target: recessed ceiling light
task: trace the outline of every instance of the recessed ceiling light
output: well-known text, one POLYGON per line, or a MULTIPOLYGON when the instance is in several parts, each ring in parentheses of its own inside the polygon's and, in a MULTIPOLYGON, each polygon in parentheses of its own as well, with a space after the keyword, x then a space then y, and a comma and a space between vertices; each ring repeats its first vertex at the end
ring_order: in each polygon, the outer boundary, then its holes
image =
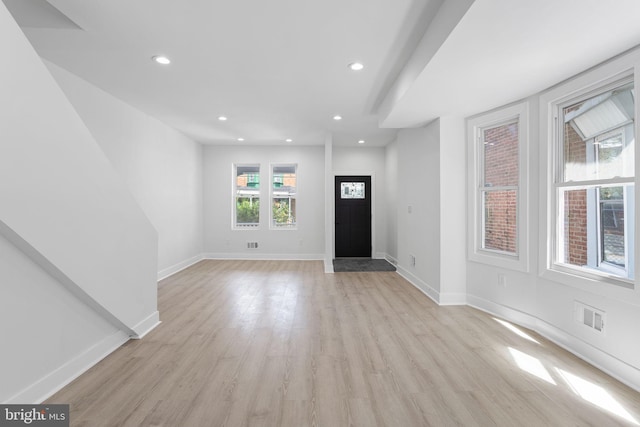
POLYGON ((237 138, 237 141, 241 142, 245 140, 244 138, 240 137, 241 138, 237 138))
POLYGON ((293 140, 290 138, 288 138, 284 141, 288 142, 292 142, 293 140))
POLYGON ((333 116, 333 119, 337 121, 342 120, 342 116, 338 115, 334 115, 336 116, 333 116))
POLYGON ((366 142, 363 140, 359 140, 358 142, 359 144, 363 144, 366 142))
POLYGON ((159 55, 155 56, 153 56, 152 59, 153 60, 157 63, 163 65, 167 65, 171 63, 171 60, 165 56, 159 55))
POLYGON ((229 119, 225 116, 219 116, 218 119, 220 121, 225 121, 229 119))
POLYGON ((353 71, 359 71, 363 69, 364 67, 365 66, 361 63, 357 62, 353 62, 348 65, 349 69, 353 71))

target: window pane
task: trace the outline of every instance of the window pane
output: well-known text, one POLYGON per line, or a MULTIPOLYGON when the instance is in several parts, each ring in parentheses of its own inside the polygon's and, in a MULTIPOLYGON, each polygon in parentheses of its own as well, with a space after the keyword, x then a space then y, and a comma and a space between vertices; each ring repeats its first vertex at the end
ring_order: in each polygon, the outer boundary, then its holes
POLYGON ((632 203, 627 203, 627 197, 633 194, 633 185, 626 186, 603 186, 579 189, 562 189, 559 194, 561 206, 563 205, 562 232, 559 250, 560 255, 559 261, 566 264, 598 270, 624 277, 630 278, 631 272, 627 272, 627 256, 633 244, 633 235, 625 236, 625 219, 633 209, 632 203))
POLYGON ((259 225, 260 197, 259 198, 260 182, 260 170, 259 166, 236 166, 236 198, 235 221, 235 226, 240 227, 255 227, 259 225))
POLYGON ((628 84, 617 89, 590 98, 563 109, 564 126, 563 130, 564 182, 604 179, 616 177, 632 177, 634 173, 634 129, 633 125, 634 105, 633 84, 628 84))
POLYGON ((518 122, 513 122, 507 124, 483 130, 484 156, 484 187, 510 186, 518 186, 518 122))
POLYGON ((296 225, 296 202, 297 182, 296 165, 287 165, 283 166, 274 166, 272 170, 272 225, 275 227, 292 227, 296 225))
POLYGON ((341 182, 341 199, 365 199, 366 189, 364 182, 341 182))
POLYGON ((273 224, 276 226, 290 226, 295 225, 296 213, 296 203, 295 199, 291 198, 273 198, 273 224))
POLYGON ((601 188, 599 192, 600 204, 601 246, 600 257, 601 261, 613 264, 621 267, 625 267, 625 243, 624 222, 625 218, 624 213, 624 196, 623 187, 611 187, 607 188, 601 188))
POLYGON ((517 236, 517 226, 516 222, 517 212, 517 191, 513 190, 505 191, 485 191, 483 199, 484 204, 483 245, 484 249, 496 250, 514 254, 516 253, 517 236))
POLYGON ((236 226, 257 226, 259 223, 259 197, 237 197, 236 202, 236 226))
POLYGON ((561 238, 563 245, 563 262, 571 265, 582 266, 587 265, 588 242, 587 223, 588 225, 587 210, 587 199, 588 194, 586 189, 580 189, 578 190, 570 190, 561 192, 561 202, 564 207, 564 215, 563 222, 564 234, 561 238))

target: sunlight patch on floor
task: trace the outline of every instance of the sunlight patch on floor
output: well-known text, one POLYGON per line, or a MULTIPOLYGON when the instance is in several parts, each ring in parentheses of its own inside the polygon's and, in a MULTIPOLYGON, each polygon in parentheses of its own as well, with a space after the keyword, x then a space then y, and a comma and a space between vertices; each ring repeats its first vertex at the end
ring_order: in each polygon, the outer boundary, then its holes
POLYGON ((506 328, 514 333, 519 336, 537 344, 541 344, 539 342, 529 335, 520 329, 510 323, 503 320, 497 318, 493 318, 495 321, 502 325, 506 328))
POLYGON ((519 368, 553 385, 557 385, 546 368, 545 368, 540 360, 534 357, 513 348, 509 347, 508 348, 512 356, 519 368))
POLYGON ((602 387, 561 369, 555 368, 558 373, 576 394, 585 400, 601 408, 626 420, 636 425, 640 425, 634 417, 608 392, 602 387))

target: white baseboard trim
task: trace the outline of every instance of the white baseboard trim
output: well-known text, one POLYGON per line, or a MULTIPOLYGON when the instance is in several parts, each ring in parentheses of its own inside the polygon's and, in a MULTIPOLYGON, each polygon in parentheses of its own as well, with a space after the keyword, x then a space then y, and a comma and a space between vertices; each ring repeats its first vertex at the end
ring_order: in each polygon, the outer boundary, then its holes
POLYGON ((202 259, 225 260, 306 260, 325 261, 325 254, 287 254, 255 253, 205 253, 202 259))
POLYGON ((135 334, 130 336, 131 339, 141 339, 150 332, 161 323, 159 319, 159 313, 160 312, 156 311, 140 322, 133 327, 132 330, 135 334))
POLYGON ((434 289, 425 282, 420 279, 404 268, 400 266, 396 265, 397 273, 402 277, 432 300, 439 305, 439 301, 440 297, 439 292, 434 289))
POLYGON ((547 339, 614 378, 639 392, 640 390, 640 370, 619 359, 614 356, 595 347, 579 338, 564 331, 532 315, 471 295, 467 295, 468 305, 485 312, 505 319, 514 323, 533 330, 547 339))
POLYGON ((325 257, 324 262, 324 272, 328 274, 333 274, 334 272, 333 260, 329 257, 325 257))
POLYGON ((83 352, 52 372, 12 397, 5 403, 9 404, 39 404, 70 383, 78 377, 129 340, 127 333, 119 330, 83 352))
POLYGON ((492 315, 508 320, 522 326, 536 331, 537 323, 537 318, 529 314, 513 308, 499 304, 493 302, 473 295, 467 295, 467 305, 485 312, 492 315))
POLYGON ((467 305, 467 297, 466 293, 439 293, 439 305, 444 306, 463 305, 467 305))
POLYGON ((388 262, 397 267, 398 265, 398 260, 395 258, 387 254, 385 254, 384 257, 388 262))
POLYGON ((185 260, 170 267, 160 270, 157 274, 157 280, 159 281, 168 277, 191 266, 205 258, 200 254, 189 259, 185 260))

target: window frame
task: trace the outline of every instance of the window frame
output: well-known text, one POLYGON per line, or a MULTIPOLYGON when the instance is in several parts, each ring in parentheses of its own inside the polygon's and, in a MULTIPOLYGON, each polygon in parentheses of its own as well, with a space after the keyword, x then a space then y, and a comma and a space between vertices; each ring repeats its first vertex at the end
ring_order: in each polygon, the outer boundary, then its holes
POLYGON ((257 175, 259 180, 258 195, 258 199, 262 201, 262 183, 261 177, 262 171, 261 164, 257 163, 232 163, 232 176, 231 207, 232 212, 231 215, 231 226, 232 230, 240 230, 244 231, 251 230, 257 230, 261 228, 262 220, 262 202, 259 209, 258 223, 255 225, 238 225, 237 220, 237 193, 238 189, 237 182, 237 171, 239 167, 257 167, 258 169, 257 175))
MULTIPOLYGON (((528 160, 530 131, 529 126, 529 104, 526 100, 506 107, 472 117, 467 120, 468 155, 467 159, 468 179, 468 201, 469 211, 467 227, 468 231, 468 260, 503 268, 525 272, 529 271, 528 237, 529 233, 528 189, 528 160), (484 231, 485 225, 484 202, 483 197, 488 191, 483 182, 485 178, 483 132, 489 129, 510 123, 518 123, 518 183, 515 187, 516 195, 516 232, 515 253, 508 252, 484 247, 484 231)), ((507 189, 507 186, 502 186, 498 189, 507 189)))
MULTIPOLYGON (((632 288, 634 280, 620 275, 628 270, 612 265, 602 265, 600 258, 600 234, 602 230, 600 222, 599 203, 599 189, 604 187, 617 186, 622 186, 626 195, 628 185, 635 185, 635 169, 633 177, 617 177, 575 181, 564 177, 564 168, 565 164, 564 153, 564 125, 562 121, 564 108, 587 100, 628 84, 634 82, 633 74, 624 75, 591 85, 576 93, 569 94, 550 104, 553 117, 553 137, 549 142, 552 146, 551 150, 554 155, 552 161, 554 176, 548 187, 548 191, 554 193, 552 211, 556 213, 550 217, 552 223, 550 229, 555 231, 549 236, 552 246, 550 265, 550 269, 591 279, 622 286, 632 288), (579 266, 560 261, 560 243, 564 236, 563 220, 560 215, 564 213, 561 204, 561 191, 579 190, 583 189, 595 192, 591 197, 587 196, 593 205, 586 208, 593 208, 594 224, 586 233, 595 233, 593 243, 596 247, 595 259, 590 267, 579 266)), ((625 123, 618 127, 586 139, 587 151, 594 150, 594 144, 597 137, 613 132, 620 131, 625 139, 625 123)), ((595 167, 598 163, 598 157, 595 150, 591 161, 595 167)), ((628 234, 625 238, 625 253, 627 251, 628 234)), ((633 114, 637 116, 635 109, 633 114)))
MULTIPOLYGON (((540 141, 540 176, 539 257, 539 274, 542 278, 580 289, 600 292, 605 288, 612 291, 618 289, 622 292, 635 289, 635 280, 622 279, 601 273, 589 272, 582 268, 573 268, 567 265, 556 265, 557 218, 558 194, 555 190, 558 170, 558 139, 559 125, 557 120, 558 106, 572 100, 575 102, 588 94, 594 95, 605 91, 606 87, 619 85, 622 80, 629 78, 637 84, 640 80, 640 52, 635 52, 606 62, 595 68, 583 73, 540 94, 539 103, 540 125, 539 129, 540 141)), ((636 96, 635 101, 634 133, 636 139, 639 134, 638 113, 638 101, 636 96)), ((635 148, 635 157, 631 160, 635 166, 635 171, 639 171, 640 161, 639 150, 635 148)), ((630 230, 635 242, 639 241, 634 218, 630 230)), ((628 255, 633 261, 634 265, 638 264, 637 251, 633 248, 632 253, 628 255)), ((639 204, 638 197, 631 199, 635 212, 638 212, 639 204)), ((634 171, 633 186, 637 188, 638 175, 634 171)))
POLYGON ((270 164, 269 171, 269 230, 298 230, 298 207, 297 205, 298 199, 299 180, 298 167, 298 163, 276 163, 270 164), (289 225, 274 225, 273 210, 274 190, 274 178, 275 176, 274 169, 278 167, 294 167, 296 180, 296 194, 294 198, 296 202, 296 207, 295 224, 289 225))

